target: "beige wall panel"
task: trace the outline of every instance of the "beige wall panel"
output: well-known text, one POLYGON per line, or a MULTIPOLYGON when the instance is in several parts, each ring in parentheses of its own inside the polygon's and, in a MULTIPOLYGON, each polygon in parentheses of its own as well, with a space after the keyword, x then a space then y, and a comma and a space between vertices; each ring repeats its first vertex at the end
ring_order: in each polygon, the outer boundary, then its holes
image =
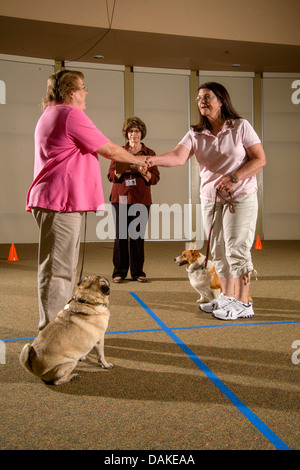
POLYGON ((300 164, 300 85, 299 76, 276 76, 269 73, 263 80, 264 114, 263 112, 264 126, 264 145, 267 157, 267 165, 264 175, 264 230, 266 239, 300 239, 300 195, 299 186, 300 164))
POLYGON ((0 104, 0 173, 1 177, 0 192, 0 243, 38 242, 38 229, 31 214, 25 212, 25 203, 28 190, 33 180, 34 148, 34 132, 36 123, 41 114, 41 102, 46 90, 46 83, 48 76, 54 71, 54 65, 49 61, 43 63, 35 60, 31 62, 5 60, 0 59, 0 79, 6 84, 6 104, 0 104))
MULTIPOLYGON (((145 139, 145 144, 159 154, 172 150, 186 133, 189 128, 189 74, 164 71, 158 71, 151 69, 140 71, 134 69, 134 113, 144 121, 147 127, 147 135, 145 139)), ((168 168, 159 167, 161 178, 158 184, 152 188, 152 198, 154 204, 166 204, 170 207, 174 204, 179 204, 184 212, 184 204, 189 204, 189 190, 190 186, 189 173, 189 163, 180 167, 168 168)), ((182 225, 183 239, 186 231, 182 225)), ((175 231, 171 230, 171 239, 175 231)))

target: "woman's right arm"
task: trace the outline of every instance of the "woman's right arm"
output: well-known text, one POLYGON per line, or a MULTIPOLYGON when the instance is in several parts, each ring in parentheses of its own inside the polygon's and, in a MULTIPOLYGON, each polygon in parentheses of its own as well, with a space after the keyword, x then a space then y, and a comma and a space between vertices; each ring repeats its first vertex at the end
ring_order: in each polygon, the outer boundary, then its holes
POLYGON ((161 155, 148 157, 148 165, 153 166, 153 165, 165 167, 170 167, 183 165, 190 158, 193 153, 189 149, 189 148, 182 144, 178 144, 172 151, 165 153, 161 155))
POLYGON ((136 156, 130 153, 122 147, 117 144, 113 143, 112 141, 108 141, 107 143, 97 150, 97 153, 106 158, 119 162, 126 163, 130 163, 136 165, 140 167, 146 166, 146 156, 143 162, 141 156, 136 156))

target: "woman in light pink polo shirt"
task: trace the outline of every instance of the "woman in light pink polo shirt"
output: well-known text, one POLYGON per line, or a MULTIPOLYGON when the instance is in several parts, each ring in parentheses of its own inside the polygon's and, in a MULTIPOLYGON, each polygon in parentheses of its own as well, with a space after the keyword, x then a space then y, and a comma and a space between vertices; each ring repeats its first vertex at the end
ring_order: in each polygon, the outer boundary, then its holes
POLYGON ((266 163, 265 154, 259 138, 249 122, 239 116, 233 107, 227 90, 219 83, 209 82, 199 86, 197 98, 200 120, 185 136, 173 150, 162 155, 148 158, 150 164, 169 167, 184 164, 194 153, 199 164, 201 205, 205 232, 208 234, 214 220, 210 247, 214 264, 220 278, 223 292, 220 296, 209 303, 200 305, 200 310, 211 314, 218 319, 229 320, 252 317, 254 313, 252 303, 249 299, 249 289, 250 275, 253 269, 250 251, 254 240, 257 215, 257 184, 256 175, 266 163), (228 200, 233 199, 235 213, 230 212, 230 205, 223 198, 228 200), (221 197, 217 196, 215 205, 216 190, 221 192, 221 197))
POLYGON ((47 92, 43 102, 44 111, 37 124, 35 134, 34 180, 28 192, 26 210, 32 212, 40 229, 38 270, 39 330, 46 326, 71 297, 75 279, 79 253, 82 212, 95 211, 105 208, 98 155, 120 162, 132 163, 141 167, 144 162, 112 142, 98 130, 91 120, 85 114, 87 90, 83 82, 84 76, 81 72, 64 70, 50 76, 47 85, 47 92))

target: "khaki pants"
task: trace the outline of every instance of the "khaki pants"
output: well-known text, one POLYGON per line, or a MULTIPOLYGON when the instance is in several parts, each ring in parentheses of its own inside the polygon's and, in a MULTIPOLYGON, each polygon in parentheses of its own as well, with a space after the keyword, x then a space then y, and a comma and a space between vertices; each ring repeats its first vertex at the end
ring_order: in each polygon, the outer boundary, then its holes
MULTIPOLYGON (((250 195, 237 198, 233 201, 235 208, 235 213, 229 212, 229 205, 225 202, 217 202, 214 217, 214 223, 211 236, 210 249, 215 268, 219 276, 226 279, 233 278, 238 278, 244 275, 247 275, 253 271, 253 266, 251 256, 251 250, 254 240, 258 208, 257 193, 250 195)), ((212 222, 214 202, 201 200, 201 206, 205 235, 208 236, 212 222)))
POLYGON ((38 291, 39 313, 40 318, 39 325, 39 330, 41 330, 50 322, 54 319, 57 314, 71 298, 75 280, 79 255, 81 226, 82 214, 78 212, 66 213, 56 212, 38 208, 33 208, 32 213, 40 229, 38 261, 38 291))

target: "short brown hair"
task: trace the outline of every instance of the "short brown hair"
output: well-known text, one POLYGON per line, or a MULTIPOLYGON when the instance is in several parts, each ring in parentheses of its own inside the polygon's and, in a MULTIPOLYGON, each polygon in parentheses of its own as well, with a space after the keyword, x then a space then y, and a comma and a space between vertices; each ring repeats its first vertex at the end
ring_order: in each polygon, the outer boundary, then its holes
POLYGON ((122 131, 125 138, 128 139, 128 133, 131 128, 136 127, 140 130, 141 134, 141 139, 142 141, 145 137, 147 133, 147 131, 145 123, 138 117, 131 117, 127 119, 126 120, 123 125, 122 131))
POLYGON ((49 76, 47 83, 47 89, 46 94, 42 102, 43 109, 45 109, 48 105, 52 104, 63 103, 63 102, 68 103, 70 93, 78 89, 78 79, 84 79, 84 74, 79 71, 61 70, 49 76))

